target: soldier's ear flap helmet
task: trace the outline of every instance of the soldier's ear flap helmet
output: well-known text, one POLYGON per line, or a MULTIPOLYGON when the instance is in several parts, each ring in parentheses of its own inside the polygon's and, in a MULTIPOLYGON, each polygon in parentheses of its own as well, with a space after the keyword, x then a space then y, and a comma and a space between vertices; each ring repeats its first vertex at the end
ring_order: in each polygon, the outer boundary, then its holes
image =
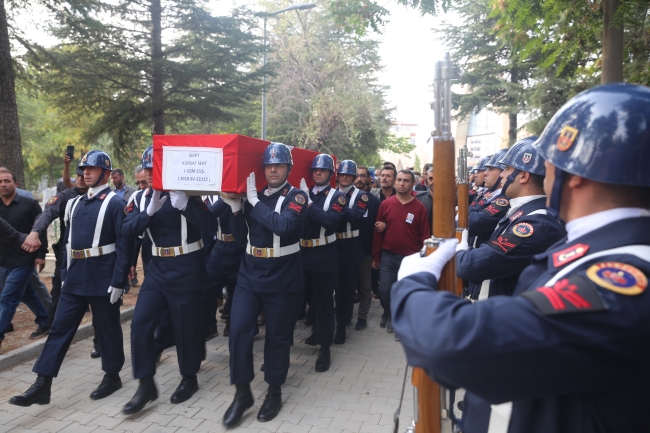
POLYGON ((141 165, 143 169, 152 169, 153 167, 153 146, 148 146, 144 151, 142 155, 141 161, 141 165))
POLYGON ((98 186, 107 171, 109 172, 112 171, 112 163, 109 155, 105 152, 98 150, 91 150, 84 155, 78 167, 82 169, 86 167, 98 167, 102 169, 102 173, 95 184, 90 187, 94 187, 98 186))
POLYGON ((351 175, 356 177, 357 175, 357 165, 354 161, 350 160, 343 160, 339 165, 337 172, 339 174, 344 174, 351 175))
POLYGON ((509 149, 499 149, 490 159, 490 160, 485 163, 485 167, 491 167, 496 168, 502 170, 503 170, 507 167, 499 161, 504 157, 508 150, 509 149))
POLYGON ((508 187, 514 180, 518 174, 522 171, 541 176, 545 176, 545 171, 544 160, 532 145, 538 138, 537 136, 532 136, 523 139, 515 143, 507 152, 499 162, 503 164, 514 168, 513 172, 508 175, 502 189, 502 194, 506 195, 506 191, 508 187))
POLYGON ((293 165, 293 161, 290 148, 286 145, 282 143, 270 143, 268 147, 265 149, 263 157, 262 165, 275 164, 288 164, 290 170, 293 165))
POLYGON ((334 173, 334 159, 330 155, 326 154, 318 154, 314 159, 311 166, 311 169, 327 169, 334 173))
POLYGON ((549 213, 559 219, 559 210, 562 187, 568 173, 603 183, 644 187, 650 187, 650 177, 646 168, 650 165, 650 87, 620 83, 614 83, 595 87, 579 94, 567 102, 552 118, 537 141, 532 145, 541 156, 555 166, 555 179, 550 199, 549 213))
POLYGON ((485 171, 486 169, 486 163, 489 162, 493 155, 488 155, 490 156, 483 157, 479 162, 477 166, 477 172, 480 171, 485 171))

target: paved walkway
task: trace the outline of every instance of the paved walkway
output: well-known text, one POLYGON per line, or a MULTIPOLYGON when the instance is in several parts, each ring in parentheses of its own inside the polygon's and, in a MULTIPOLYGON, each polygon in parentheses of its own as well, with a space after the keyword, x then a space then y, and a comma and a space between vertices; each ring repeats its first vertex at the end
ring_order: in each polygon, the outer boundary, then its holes
MULTIPOLYGON (((58 378, 54 379, 51 404, 47 406, 18 407, 6 403, 11 396, 24 392, 36 379, 31 370, 34 360, 0 372, 0 432, 105 432, 225 432, 221 422, 223 415, 232 400, 235 389, 229 382, 229 357, 227 339, 221 335, 208 342, 208 355, 198 375, 200 389, 190 400, 178 405, 169 404, 169 399, 180 380, 175 350, 170 348, 164 353, 155 378, 159 392, 159 399, 134 416, 124 416, 120 411, 134 394, 138 382, 131 378, 130 345, 125 346, 127 361, 121 374, 124 385, 122 389, 107 399, 91 401, 88 394, 100 383, 103 374, 99 360, 90 358, 92 343, 90 337, 71 346, 58 378)), ((256 375, 252 385, 256 405, 246 413, 239 427, 231 429, 237 432, 310 432, 391 432, 393 415, 398 405, 405 366, 405 358, 400 343, 378 326, 381 314, 379 302, 373 301, 367 329, 361 332, 348 328, 346 345, 332 347, 332 366, 326 373, 315 373, 314 366, 318 349, 304 344, 304 340, 309 334, 309 329, 302 324, 297 325, 288 378, 283 388, 284 405, 278 417, 271 422, 261 423, 256 420, 257 411, 262 403, 267 386, 259 369, 263 361, 264 330, 254 346, 256 375)), ((399 429, 401 433, 412 420, 412 388, 408 379, 399 429)), ((130 341, 130 321, 123 325, 125 341, 130 341)), ((224 328, 220 322, 219 332, 224 328)))

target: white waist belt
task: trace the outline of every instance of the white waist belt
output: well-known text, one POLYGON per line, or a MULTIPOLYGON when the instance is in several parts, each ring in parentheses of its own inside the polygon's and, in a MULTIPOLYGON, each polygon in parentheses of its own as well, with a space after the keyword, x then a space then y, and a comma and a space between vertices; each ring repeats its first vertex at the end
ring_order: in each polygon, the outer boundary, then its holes
POLYGON ((115 244, 109 244, 109 245, 94 247, 89 248, 80 250, 70 250, 70 257, 73 259, 84 259, 92 257, 96 257, 112 253, 116 250, 115 244))
POLYGON ((336 240, 336 234, 334 233, 330 235, 322 238, 316 239, 309 239, 311 240, 303 239, 300 240, 300 245, 307 248, 323 246, 331 243, 336 240))
POLYGON ((289 255, 294 254, 300 251, 300 243, 296 243, 291 245, 278 248, 260 248, 252 246, 248 244, 246 249, 247 253, 255 257, 262 258, 276 258, 289 255))
POLYGON ((185 247, 181 246, 167 247, 152 247, 152 252, 153 256, 168 257, 173 257, 191 253, 202 249, 204 245, 202 240, 199 240, 190 244, 185 247))
POLYGON ((357 237, 359 236, 359 231, 358 229, 350 232, 339 232, 334 235, 336 235, 336 239, 345 239, 357 237))

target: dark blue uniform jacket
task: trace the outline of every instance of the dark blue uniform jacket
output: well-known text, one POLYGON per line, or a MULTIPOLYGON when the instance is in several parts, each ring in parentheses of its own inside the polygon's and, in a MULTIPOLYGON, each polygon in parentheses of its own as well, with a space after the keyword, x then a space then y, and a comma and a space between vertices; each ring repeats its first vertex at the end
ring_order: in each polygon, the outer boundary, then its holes
POLYGON ((489 240, 495 228, 499 222, 507 213, 510 208, 509 201, 504 195, 498 194, 493 200, 488 203, 486 199, 484 203, 478 210, 470 212, 468 217, 469 225, 469 237, 476 238, 476 242, 470 242, 470 245, 478 247, 489 240))
MULTIPOLYGON (((347 232, 347 222, 351 223, 351 231, 359 230, 363 216, 367 212, 370 199, 368 193, 364 191, 359 191, 351 207, 350 202, 356 188, 353 186, 346 195, 347 204, 345 208, 341 219, 335 232, 347 232)), ((347 239, 337 239, 337 250, 339 263, 356 264, 364 260, 364 251, 361 238, 358 236, 347 239)))
POLYGON ((234 238, 234 242, 226 242, 220 239, 217 240, 215 245, 211 252, 210 261, 212 265, 224 270, 229 275, 236 276, 246 249, 248 232, 245 220, 240 211, 237 217, 233 216, 231 208, 220 198, 212 204, 208 206, 210 210, 216 218, 218 226, 222 235, 230 234, 234 238))

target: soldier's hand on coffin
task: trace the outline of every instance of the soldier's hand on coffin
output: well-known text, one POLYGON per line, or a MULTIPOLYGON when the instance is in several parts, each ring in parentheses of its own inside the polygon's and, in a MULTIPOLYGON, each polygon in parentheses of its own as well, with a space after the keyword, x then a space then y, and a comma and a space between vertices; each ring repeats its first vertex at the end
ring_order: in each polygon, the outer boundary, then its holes
POLYGON ((165 201, 167 200, 168 196, 161 197, 161 192, 157 190, 154 190, 152 196, 151 200, 148 206, 146 211, 148 216, 152 217, 157 211, 161 209, 165 201))
POLYGON ((189 198, 187 194, 181 191, 171 191, 169 193, 172 206, 177 209, 181 210, 185 210, 188 202, 189 198))
POLYGON ((467 250, 469 248, 468 241, 468 230, 464 229, 462 233, 462 237, 460 243, 457 245, 456 250, 457 253, 463 251, 467 250))
POLYGON ((108 292, 110 295, 110 303, 113 304, 119 300, 122 295, 124 289, 120 289, 110 286, 108 290, 108 292))
POLYGON ((241 210, 242 206, 241 199, 237 198, 231 198, 221 197, 224 202, 224 203, 231 207, 232 213, 234 214, 239 211, 241 210))
POLYGON ((446 263, 450 261, 454 256, 456 252, 456 247, 458 243, 457 239, 453 238, 447 240, 440 244, 435 252, 428 256, 422 257, 420 252, 410 255, 403 259, 398 274, 398 281, 411 275, 422 272, 427 272, 433 275, 439 280, 441 272, 446 263))
POLYGON ((255 174, 253 171, 247 179, 247 198, 250 204, 254 207, 259 201, 258 192, 256 188, 256 183, 255 174))

